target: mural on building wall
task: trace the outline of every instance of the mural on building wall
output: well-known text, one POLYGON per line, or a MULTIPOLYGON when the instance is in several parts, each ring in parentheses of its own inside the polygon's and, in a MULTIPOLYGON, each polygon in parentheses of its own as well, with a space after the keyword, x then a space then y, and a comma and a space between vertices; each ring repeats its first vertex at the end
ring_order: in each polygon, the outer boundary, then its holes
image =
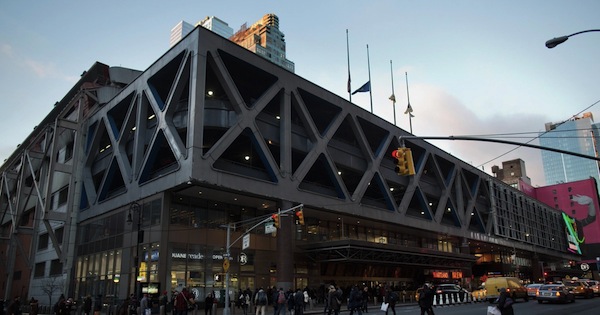
POLYGON ((519 187, 522 192, 547 204, 553 207, 561 210, 569 217, 576 219, 578 222, 581 238, 585 237, 585 244, 600 244, 600 222, 597 218, 600 207, 596 183, 594 179, 590 179, 553 185, 542 187, 534 187, 520 181, 519 187))

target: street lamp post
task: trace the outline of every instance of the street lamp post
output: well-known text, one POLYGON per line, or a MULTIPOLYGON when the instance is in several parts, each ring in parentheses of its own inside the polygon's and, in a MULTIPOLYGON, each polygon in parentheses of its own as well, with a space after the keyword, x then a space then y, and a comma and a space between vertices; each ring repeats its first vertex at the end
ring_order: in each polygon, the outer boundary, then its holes
POLYGON ((546 47, 550 49, 555 47, 560 44, 568 40, 569 37, 580 34, 590 32, 600 32, 600 29, 589 29, 591 30, 586 30, 578 32, 568 35, 564 36, 556 37, 545 42, 546 47))
POLYGON ((132 202, 130 206, 129 211, 127 218, 127 223, 131 224, 133 221, 132 213, 137 212, 138 217, 137 220, 137 227, 136 250, 136 254, 134 258, 135 269, 135 273, 133 277, 134 281, 134 289, 135 297, 138 298, 140 297, 140 285, 137 278, 139 273, 139 247, 143 240, 143 231, 141 227, 142 214, 140 205, 136 202, 132 202))

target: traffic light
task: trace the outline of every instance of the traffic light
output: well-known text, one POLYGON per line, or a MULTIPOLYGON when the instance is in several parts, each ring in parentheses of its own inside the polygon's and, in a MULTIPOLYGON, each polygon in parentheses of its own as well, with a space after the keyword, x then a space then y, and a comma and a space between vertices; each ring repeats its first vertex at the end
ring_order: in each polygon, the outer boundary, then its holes
POLYGON ((410 148, 397 148, 399 149, 392 152, 392 156, 397 159, 397 164, 395 170, 398 175, 406 176, 415 175, 414 161, 413 163, 412 153, 410 148))
POLYGON ((274 226, 277 228, 280 228, 280 224, 279 219, 280 219, 279 214, 274 214, 273 213, 272 218, 274 222, 274 226))
POLYGON ((303 211, 302 209, 296 212, 296 217, 297 215, 298 219, 299 224, 303 225, 305 224, 304 220, 303 211))

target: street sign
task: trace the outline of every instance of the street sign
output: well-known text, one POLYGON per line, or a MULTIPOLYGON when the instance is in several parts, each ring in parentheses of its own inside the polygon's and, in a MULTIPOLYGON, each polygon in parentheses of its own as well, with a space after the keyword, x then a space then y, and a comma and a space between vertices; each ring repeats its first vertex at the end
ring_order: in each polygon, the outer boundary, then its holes
POLYGON ((250 236, 249 234, 245 234, 243 237, 242 244, 242 250, 249 248, 250 244, 250 236))
POLYGON ((223 262, 223 266, 224 272, 228 272, 229 266, 230 268, 230 263, 229 258, 226 257, 223 262))
POLYGON ((269 234, 273 233, 277 231, 277 229, 274 225, 274 222, 272 221, 265 223, 265 234, 269 234))
POLYGON ((588 271, 590 268, 588 264, 586 263, 582 263, 580 267, 582 271, 588 271))

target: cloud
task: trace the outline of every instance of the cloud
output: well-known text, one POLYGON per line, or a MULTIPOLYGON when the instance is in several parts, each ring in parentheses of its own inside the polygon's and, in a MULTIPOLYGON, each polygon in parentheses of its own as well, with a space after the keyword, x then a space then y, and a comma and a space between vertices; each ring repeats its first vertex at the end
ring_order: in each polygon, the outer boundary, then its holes
POLYGON ((62 80, 71 83, 78 81, 76 77, 66 75, 59 70, 54 63, 48 63, 25 57, 20 57, 20 54, 15 52, 13 48, 10 44, 0 43, 0 53, 8 58, 11 63, 21 68, 27 69, 37 77, 43 79, 47 79, 49 78, 62 80))
POLYGON ((10 58, 13 58, 13 51, 12 46, 11 46, 7 44, 3 43, 1 44, 0 45, 0 53, 1 53, 6 56, 10 58))
POLYGON ((36 74, 40 78, 65 77, 56 69, 53 63, 45 64, 34 60, 28 59, 23 61, 24 65, 36 74))
MULTIPOLYGON (((489 108, 485 118, 480 117, 458 99, 438 87, 427 85, 416 85, 411 87, 411 101, 414 94, 414 116, 412 120, 413 134, 420 136, 480 136, 487 139, 498 139, 526 143, 536 136, 539 131, 543 130, 544 124, 551 120, 542 114, 533 113, 504 112, 500 109, 489 108), (496 136, 501 133, 505 134, 514 133, 529 133, 515 138, 511 135, 496 136)), ((454 140, 426 140, 443 150, 478 168, 482 166, 487 173, 491 174, 491 166, 496 165, 502 167, 502 162, 519 158, 525 161, 526 173, 532 180, 533 185, 545 186, 540 150, 512 145, 489 142, 454 140)), ((535 140, 531 144, 539 145, 539 141, 535 140)))

